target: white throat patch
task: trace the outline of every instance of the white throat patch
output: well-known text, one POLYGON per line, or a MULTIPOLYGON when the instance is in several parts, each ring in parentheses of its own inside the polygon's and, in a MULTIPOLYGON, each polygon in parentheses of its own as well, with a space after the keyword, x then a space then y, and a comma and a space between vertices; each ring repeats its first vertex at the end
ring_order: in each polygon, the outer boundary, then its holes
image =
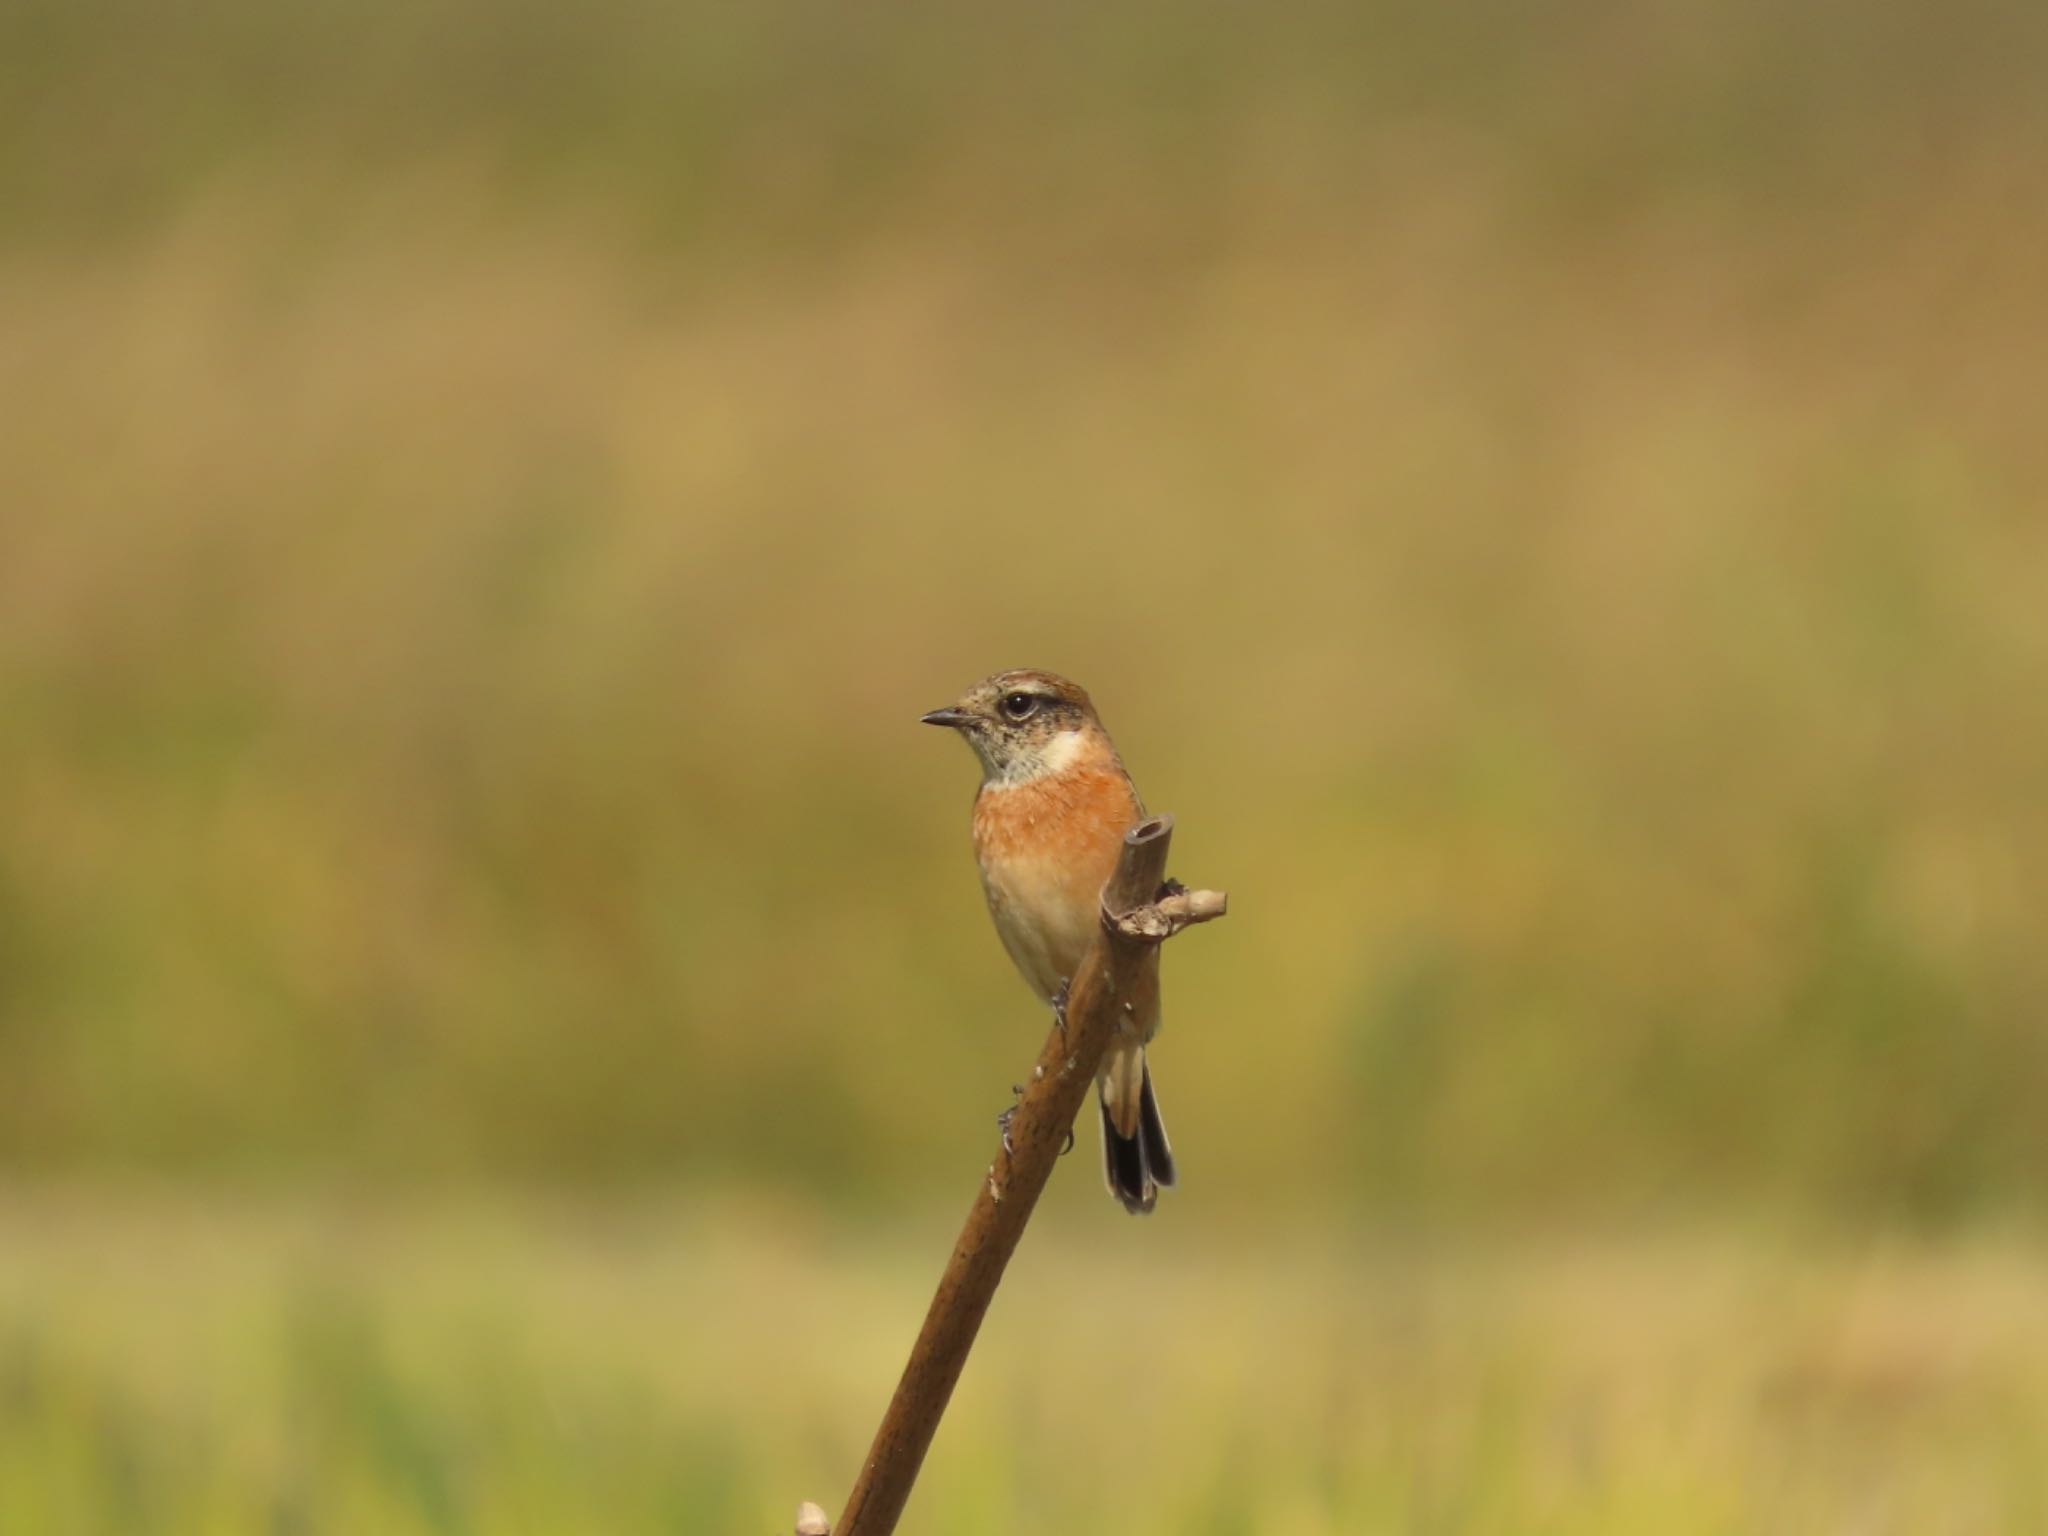
POLYGON ((1086 745, 1085 734, 1080 728, 1062 732, 1047 742, 1040 760, 1042 774, 1059 773, 1072 766, 1081 755, 1086 745))
POLYGON ((1014 786, 1064 772, 1082 758, 1090 746, 1084 729, 1076 728, 1058 733, 1045 742, 1041 751, 1035 755, 1015 757, 1000 767, 986 763, 988 783, 1006 786, 1014 786))

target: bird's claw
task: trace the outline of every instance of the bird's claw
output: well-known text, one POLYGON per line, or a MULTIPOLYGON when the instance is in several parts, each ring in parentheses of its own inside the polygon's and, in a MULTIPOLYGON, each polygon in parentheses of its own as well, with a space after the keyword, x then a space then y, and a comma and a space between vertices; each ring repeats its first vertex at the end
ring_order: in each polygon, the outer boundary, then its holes
MULTIPOLYGON (((996 1120, 1001 1136, 1001 1146, 1006 1155, 1015 1156, 1009 1129, 1019 1104, 1012 1104, 999 1113, 996 1120)), ((1013 1085, 1013 1092, 1017 1093, 1021 1099, 1022 1090, 1021 1085, 1013 1085)))

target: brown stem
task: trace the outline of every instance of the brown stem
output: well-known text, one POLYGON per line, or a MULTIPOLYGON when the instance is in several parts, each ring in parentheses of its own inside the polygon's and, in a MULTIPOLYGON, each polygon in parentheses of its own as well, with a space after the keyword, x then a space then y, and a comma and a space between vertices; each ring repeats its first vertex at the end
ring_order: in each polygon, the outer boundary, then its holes
POLYGON ((1052 1029, 1007 1126, 1007 1146, 999 1148, 954 1248, 901 1379, 845 1508, 837 1536, 891 1536, 990 1302, 1053 1168, 1116 1029, 1119 997, 1127 994, 1154 947, 1184 925, 1222 915, 1225 903, 1220 892, 1161 892, 1173 821, 1161 814, 1127 833, 1117 868, 1102 892, 1103 928, 1068 989, 1064 1027, 1052 1029))

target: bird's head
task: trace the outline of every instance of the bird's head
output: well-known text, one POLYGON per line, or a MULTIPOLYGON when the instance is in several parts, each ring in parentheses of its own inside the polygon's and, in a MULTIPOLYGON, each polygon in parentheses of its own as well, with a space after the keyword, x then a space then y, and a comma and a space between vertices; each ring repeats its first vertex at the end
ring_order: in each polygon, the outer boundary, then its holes
POLYGON ((923 715, 922 722, 956 729, 977 754, 989 783, 1018 783, 1074 767, 1099 757, 1115 762, 1115 752, 1084 688, 1060 676, 1034 668, 999 673, 971 686, 956 703, 923 715))

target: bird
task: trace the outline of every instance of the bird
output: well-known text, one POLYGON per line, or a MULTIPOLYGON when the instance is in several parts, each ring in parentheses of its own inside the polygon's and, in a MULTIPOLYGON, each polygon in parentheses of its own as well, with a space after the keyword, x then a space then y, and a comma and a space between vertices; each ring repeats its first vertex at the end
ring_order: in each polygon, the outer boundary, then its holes
MULTIPOLYGON (((953 704, 923 714, 921 722, 956 730, 978 757, 983 777, 972 810, 972 839, 986 901, 1002 944, 1028 986, 1057 1010, 1098 929, 1101 891, 1117 864, 1125 834, 1146 817, 1141 799, 1088 694, 1080 685, 1047 670, 1002 671, 973 685, 953 704)), ((1147 961, 1098 1074, 1106 1183, 1112 1195, 1133 1215, 1152 1212, 1160 1188, 1176 1183, 1176 1164, 1158 1108, 1145 1050, 1161 1021, 1156 950, 1147 961)))

